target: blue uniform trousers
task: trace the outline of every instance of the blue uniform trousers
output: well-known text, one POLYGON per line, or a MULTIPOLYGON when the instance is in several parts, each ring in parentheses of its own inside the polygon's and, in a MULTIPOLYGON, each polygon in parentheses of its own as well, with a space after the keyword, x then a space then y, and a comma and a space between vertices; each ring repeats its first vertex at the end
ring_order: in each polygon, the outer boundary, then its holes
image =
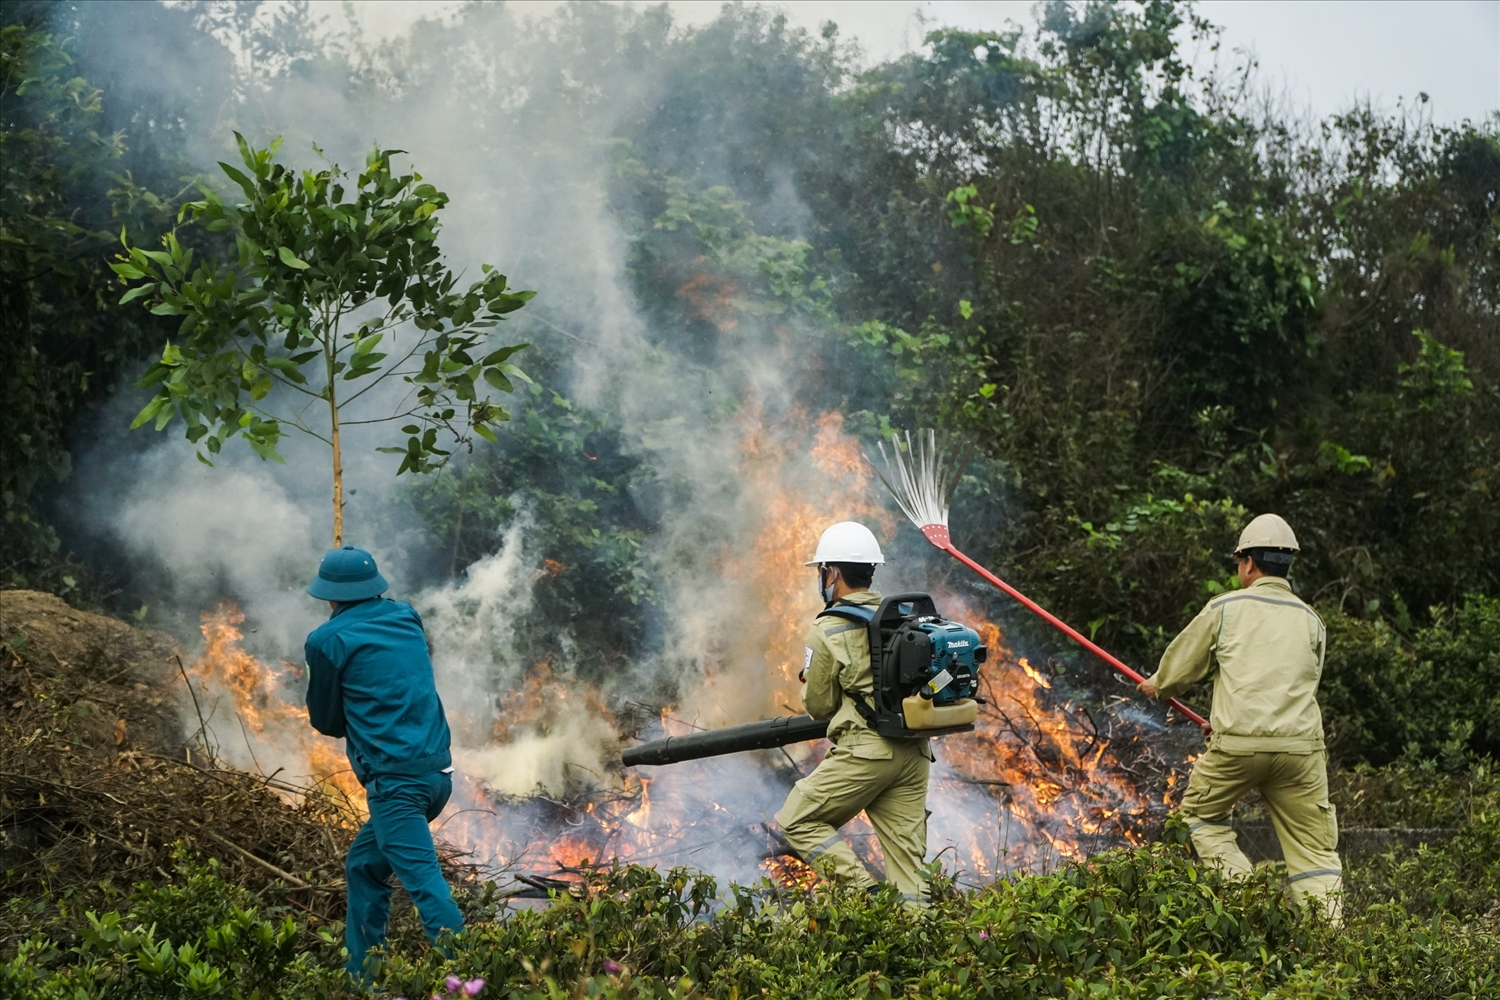
POLYGON ((442 811, 452 793, 451 775, 438 772, 420 776, 376 775, 365 785, 370 818, 360 829, 349 850, 346 862, 348 901, 346 940, 349 955, 348 970, 360 976, 369 949, 385 944, 392 889, 387 880, 394 872, 415 904, 429 939, 435 941, 442 932, 463 930, 463 920, 440 869, 428 823, 442 811))

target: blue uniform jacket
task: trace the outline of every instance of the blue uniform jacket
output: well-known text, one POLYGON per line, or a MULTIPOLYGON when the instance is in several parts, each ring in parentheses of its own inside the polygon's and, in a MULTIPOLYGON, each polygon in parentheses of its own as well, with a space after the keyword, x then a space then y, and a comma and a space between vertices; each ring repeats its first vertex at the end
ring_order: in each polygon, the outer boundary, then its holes
POLYGON ((309 677, 307 705, 312 726, 325 735, 344 738, 352 770, 363 785, 372 776, 381 774, 424 775, 450 767, 450 733, 436 688, 421 618, 410 605, 382 597, 343 606, 307 638, 305 648, 309 677))

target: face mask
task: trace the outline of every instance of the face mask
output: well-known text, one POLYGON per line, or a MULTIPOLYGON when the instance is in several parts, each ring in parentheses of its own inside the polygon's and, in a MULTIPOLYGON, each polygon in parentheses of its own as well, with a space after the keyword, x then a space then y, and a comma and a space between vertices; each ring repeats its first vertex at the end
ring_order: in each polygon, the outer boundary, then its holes
POLYGON ((834 583, 837 577, 836 571, 828 567, 819 567, 819 593, 825 604, 831 604, 834 599, 834 583))

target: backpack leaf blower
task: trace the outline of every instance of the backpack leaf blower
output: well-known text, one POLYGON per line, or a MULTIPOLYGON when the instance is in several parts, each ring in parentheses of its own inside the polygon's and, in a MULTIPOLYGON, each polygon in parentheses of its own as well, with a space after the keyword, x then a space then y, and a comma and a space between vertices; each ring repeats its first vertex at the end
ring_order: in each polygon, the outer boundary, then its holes
MULTIPOLYGON (((837 601, 818 615, 841 618, 868 629, 874 680, 873 704, 845 691, 869 727, 887 738, 918 738, 970 731, 977 716, 979 668, 988 655, 975 629, 941 618, 929 594, 910 593, 884 598, 878 607, 837 601)), ((628 766, 669 764, 700 758, 774 747, 826 737, 829 722, 802 715, 782 717, 706 732, 655 740, 624 750, 621 761, 628 766)))

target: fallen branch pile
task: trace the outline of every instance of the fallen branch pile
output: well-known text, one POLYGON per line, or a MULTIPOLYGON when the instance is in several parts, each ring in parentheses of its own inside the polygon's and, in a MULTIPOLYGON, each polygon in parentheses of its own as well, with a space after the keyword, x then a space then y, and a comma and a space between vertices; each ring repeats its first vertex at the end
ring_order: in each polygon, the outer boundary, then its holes
POLYGON ((0 594, 0 826, 4 897, 40 898, 167 875, 178 843, 220 864, 227 878, 259 890, 279 884, 289 904, 320 916, 337 916, 342 907, 342 858, 360 818, 337 788, 295 785, 226 767, 187 742, 178 726, 172 687, 175 652, 168 637, 133 629, 123 623, 77 611, 46 595, 10 591, 0 594))
MULTIPOLYGON (((185 682, 171 637, 74 609, 49 594, 0 590, 0 899, 45 903, 66 897, 82 905, 139 881, 172 881, 180 846, 201 861, 216 862, 223 878, 322 920, 343 918, 343 860, 363 816, 334 784, 299 785, 229 767, 184 732, 177 710, 185 682)), ((452 881, 474 881, 477 871, 459 862, 460 852, 440 846, 440 856, 452 881)), ((12 909, 0 905, 0 941, 16 936, 12 909)))

